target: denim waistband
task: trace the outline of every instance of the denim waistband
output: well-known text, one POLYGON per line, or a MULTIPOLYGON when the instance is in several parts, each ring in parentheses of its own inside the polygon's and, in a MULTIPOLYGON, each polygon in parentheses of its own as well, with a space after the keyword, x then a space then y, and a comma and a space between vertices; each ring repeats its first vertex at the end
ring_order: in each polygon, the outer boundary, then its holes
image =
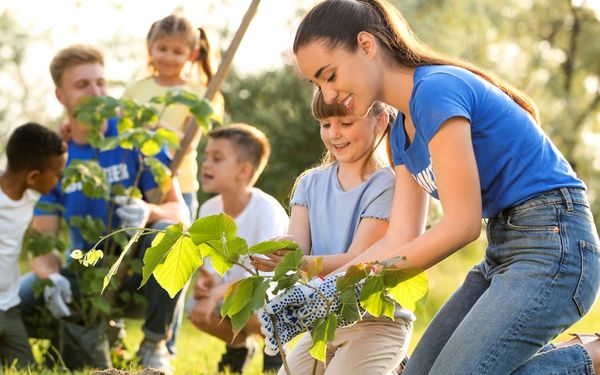
POLYGON ((564 205, 568 212, 573 210, 574 205, 584 205, 589 207, 588 199, 583 188, 563 187, 539 193, 523 202, 503 210, 496 216, 500 218, 506 217, 516 212, 523 210, 546 205, 564 205))

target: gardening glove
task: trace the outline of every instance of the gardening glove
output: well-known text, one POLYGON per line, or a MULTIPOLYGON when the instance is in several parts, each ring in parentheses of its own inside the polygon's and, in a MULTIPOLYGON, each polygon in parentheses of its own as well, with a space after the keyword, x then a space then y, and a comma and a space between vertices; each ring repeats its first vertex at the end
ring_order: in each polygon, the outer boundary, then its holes
MULTIPOLYGON (((306 331, 305 327, 301 325, 297 315, 298 308, 307 302, 308 296, 312 294, 313 290, 307 286, 301 284, 297 284, 278 295, 265 306, 258 315, 261 325, 261 331, 265 338, 265 353, 272 356, 276 354, 279 350, 277 343, 274 337, 275 328, 271 319, 270 315, 274 315, 277 323, 277 331, 283 345, 300 333, 306 331)), ((316 288, 322 280, 316 279, 309 283, 316 288)))
MULTIPOLYGON (((121 220, 121 227, 125 228, 129 227, 142 228, 146 225, 150 213, 150 209, 147 203, 141 199, 137 198, 130 198, 126 196, 116 196, 114 200, 116 204, 121 205, 115 211, 117 215, 121 220)), ((136 231, 134 229, 127 231, 131 237, 136 231)))
MULTIPOLYGON (((270 356, 274 356, 280 351, 275 338, 275 329, 270 316, 266 311, 262 310, 258 315, 261 326, 261 332, 263 335, 265 344, 264 353, 270 356)), ((278 335, 283 346, 299 334, 305 331, 304 327, 298 324, 290 324, 277 318, 276 325, 278 335)), ((288 310, 290 313, 294 310, 288 310)))
MULTIPOLYGON (((321 318, 325 318, 327 314, 327 305, 320 294, 325 296, 331 303, 330 312, 339 313, 341 306, 341 302, 337 295, 337 288, 336 283, 338 278, 344 276, 344 272, 338 274, 329 276, 322 282, 318 286, 319 293, 313 290, 311 294, 307 297, 307 302, 298 308, 297 313, 298 322, 307 329, 305 330, 311 330, 314 326, 317 320, 321 318)), ((338 328, 354 324, 338 315, 338 328)), ((362 286, 362 282, 356 285, 355 290, 357 301, 359 301, 360 293, 362 286)), ((366 312, 359 302, 358 306, 360 315, 363 316, 366 312)))
POLYGON ((48 277, 54 285, 45 287, 43 295, 44 295, 45 305, 49 311, 55 318, 60 319, 60 318, 70 316, 71 312, 67 304, 72 302, 72 294, 70 282, 62 275, 58 273, 52 273, 48 277))

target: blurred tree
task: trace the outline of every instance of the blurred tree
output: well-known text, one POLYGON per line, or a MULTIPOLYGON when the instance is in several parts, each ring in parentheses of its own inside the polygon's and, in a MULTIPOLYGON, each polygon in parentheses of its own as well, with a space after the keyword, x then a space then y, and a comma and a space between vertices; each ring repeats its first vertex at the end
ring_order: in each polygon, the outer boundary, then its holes
POLYGON ((26 62, 27 49, 31 47, 32 43, 41 38, 30 34, 26 28, 17 21, 11 13, 6 10, 0 14, 0 52, 0 99, 0 139, 1 151, 3 151, 7 138, 13 128, 29 120, 42 121, 46 120, 43 101, 39 100, 40 91, 37 82, 32 82, 26 75, 24 67, 26 62))
POLYGON ((273 195, 285 205, 289 202, 289 195, 296 177, 308 167, 317 163, 324 149, 320 140, 318 123, 312 117, 310 107, 312 92, 311 86, 300 78, 294 67, 287 65, 281 69, 250 76, 242 77, 234 71, 231 72, 222 90, 225 97, 226 110, 231 116, 230 122, 243 122, 253 125, 265 132, 271 143, 272 150, 268 165, 257 183, 258 187, 273 195))

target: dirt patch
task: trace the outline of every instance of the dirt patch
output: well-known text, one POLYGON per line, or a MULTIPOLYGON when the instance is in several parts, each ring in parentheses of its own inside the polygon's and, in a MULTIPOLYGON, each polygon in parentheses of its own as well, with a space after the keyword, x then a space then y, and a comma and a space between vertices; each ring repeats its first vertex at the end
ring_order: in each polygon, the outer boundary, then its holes
POLYGON ((91 375, 165 375, 165 372, 154 369, 148 369, 150 368, 137 372, 130 372, 122 370, 115 369, 97 370, 92 372, 91 375))

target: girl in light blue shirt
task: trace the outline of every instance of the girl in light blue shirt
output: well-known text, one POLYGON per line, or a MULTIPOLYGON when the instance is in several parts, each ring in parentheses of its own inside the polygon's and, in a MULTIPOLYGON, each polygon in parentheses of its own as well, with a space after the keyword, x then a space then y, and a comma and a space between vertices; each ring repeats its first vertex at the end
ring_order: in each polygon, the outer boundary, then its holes
MULTIPOLYGON (((321 138, 327 151, 320 165, 306 171, 297 179, 291 202, 291 216, 288 233, 305 252, 309 264, 312 257, 323 256, 322 275, 326 275, 354 258, 383 236, 388 226, 394 189, 394 174, 385 155, 383 144, 395 118, 395 110, 381 103, 374 103, 365 117, 347 116, 342 105, 326 105, 320 91, 316 91, 313 100, 313 114, 319 122, 321 138)), ((354 326, 337 329, 334 340, 328 343, 327 368, 319 363, 318 374, 341 374, 350 372, 358 374, 386 374, 394 370, 406 353, 411 333, 414 316, 411 312, 398 307, 395 314, 395 319, 366 317, 354 326)), ((292 374, 311 373, 314 360, 309 353, 312 342, 310 335, 305 335, 286 357, 292 374)), ((262 270, 270 270, 283 258, 275 254, 268 260, 256 258, 254 264, 262 270)))

